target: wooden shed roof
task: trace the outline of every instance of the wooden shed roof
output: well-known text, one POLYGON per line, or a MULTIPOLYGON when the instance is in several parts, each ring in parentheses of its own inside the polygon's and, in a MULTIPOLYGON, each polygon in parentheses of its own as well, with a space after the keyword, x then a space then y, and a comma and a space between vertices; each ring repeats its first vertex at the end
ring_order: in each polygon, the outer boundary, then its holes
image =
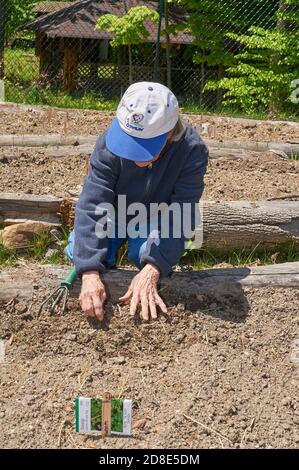
POLYGON ((45 14, 55 12, 62 9, 72 5, 72 2, 67 2, 49 1, 45 1, 37 4, 32 10, 33 13, 43 13, 45 14))
MULTIPOLYGON (((106 31, 102 30, 95 30, 95 26, 99 17, 107 13, 112 13, 116 15, 121 16, 125 14, 124 4, 122 0, 79 0, 64 8, 40 17, 24 25, 22 29, 28 29, 40 32, 46 34, 49 38, 62 37, 74 38, 97 39, 112 39, 113 35, 106 31)), ((170 23, 175 24, 182 24, 186 18, 186 13, 179 7, 173 5, 170 9, 170 23)), ((172 34, 170 38, 172 43, 177 44, 190 44, 193 40, 192 34, 180 30, 176 35, 172 34)), ((157 10, 159 5, 157 1, 153 0, 148 1, 136 0, 126 0, 128 8, 144 5, 157 10)), ((157 32, 157 25, 148 22, 147 27, 150 34, 147 42, 156 42, 157 32)), ((162 36, 161 41, 165 41, 165 37, 162 36)))

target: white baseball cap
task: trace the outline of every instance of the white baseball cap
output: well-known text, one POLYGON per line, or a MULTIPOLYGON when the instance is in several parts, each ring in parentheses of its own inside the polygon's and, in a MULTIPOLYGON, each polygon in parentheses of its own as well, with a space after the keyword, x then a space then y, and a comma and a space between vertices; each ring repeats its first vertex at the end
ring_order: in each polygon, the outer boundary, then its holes
POLYGON ((152 160, 163 148, 170 133, 176 125, 179 119, 179 106, 178 101, 174 94, 165 86, 159 83, 147 82, 139 82, 130 86, 123 96, 117 110, 117 115, 107 132, 106 139, 106 144, 109 151, 114 154, 120 157, 139 162, 144 162, 152 160))

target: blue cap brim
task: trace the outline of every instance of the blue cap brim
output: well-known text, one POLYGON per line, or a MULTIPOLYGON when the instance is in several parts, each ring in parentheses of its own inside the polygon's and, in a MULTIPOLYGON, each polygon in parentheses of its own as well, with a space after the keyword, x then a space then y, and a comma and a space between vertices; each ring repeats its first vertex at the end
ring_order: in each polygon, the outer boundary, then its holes
POLYGON ((167 140, 169 133, 164 134, 154 138, 144 139, 131 136, 124 132, 119 123, 118 119, 116 117, 107 132, 106 137, 106 145, 109 151, 117 156, 137 162, 146 162, 152 160, 163 148, 167 140))

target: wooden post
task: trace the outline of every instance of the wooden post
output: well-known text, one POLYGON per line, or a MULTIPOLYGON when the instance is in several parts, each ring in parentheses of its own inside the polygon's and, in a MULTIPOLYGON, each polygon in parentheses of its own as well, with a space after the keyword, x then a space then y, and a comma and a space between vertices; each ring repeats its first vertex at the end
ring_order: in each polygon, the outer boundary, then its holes
POLYGON ((103 395, 102 402, 102 429, 101 429, 103 438, 104 437, 112 435, 111 434, 111 403, 112 397, 110 393, 106 391, 103 395))
POLYGON ((64 66, 63 75, 64 91, 70 92, 74 90, 76 86, 77 77, 78 63, 78 52, 77 48, 73 45, 66 45, 64 51, 64 66))

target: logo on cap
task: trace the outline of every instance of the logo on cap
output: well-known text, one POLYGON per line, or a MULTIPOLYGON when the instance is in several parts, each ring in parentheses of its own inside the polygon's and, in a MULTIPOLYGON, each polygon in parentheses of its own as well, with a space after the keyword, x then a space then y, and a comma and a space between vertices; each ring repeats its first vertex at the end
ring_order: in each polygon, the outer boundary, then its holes
POLYGON ((126 119, 126 127, 140 132, 144 131, 144 126, 141 125, 141 123, 144 119, 144 115, 143 114, 139 114, 135 113, 126 119))

